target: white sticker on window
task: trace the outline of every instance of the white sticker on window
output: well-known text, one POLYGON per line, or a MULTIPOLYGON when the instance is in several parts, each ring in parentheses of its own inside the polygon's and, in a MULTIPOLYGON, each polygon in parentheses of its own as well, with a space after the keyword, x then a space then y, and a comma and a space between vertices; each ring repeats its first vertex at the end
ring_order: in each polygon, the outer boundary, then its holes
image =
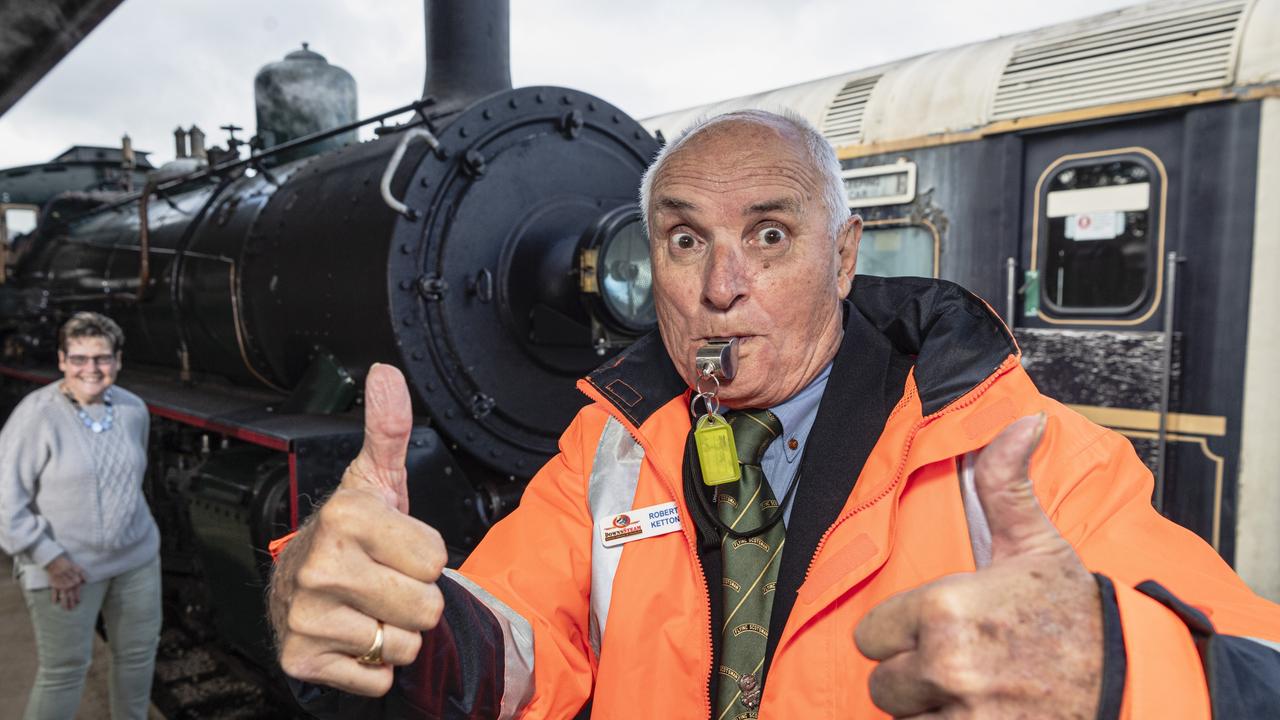
POLYGON ((1123 212, 1092 212, 1067 215, 1065 221, 1065 237, 1078 241, 1105 240, 1113 239, 1123 234, 1125 225, 1125 216, 1123 212))
POLYGON ((1046 199, 1046 213, 1048 218, 1063 217, 1071 214, 1116 211, 1142 211, 1148 209, 1150 202, 1150 183, 1143 182, 1128 184, 1048 192, 1046 199))

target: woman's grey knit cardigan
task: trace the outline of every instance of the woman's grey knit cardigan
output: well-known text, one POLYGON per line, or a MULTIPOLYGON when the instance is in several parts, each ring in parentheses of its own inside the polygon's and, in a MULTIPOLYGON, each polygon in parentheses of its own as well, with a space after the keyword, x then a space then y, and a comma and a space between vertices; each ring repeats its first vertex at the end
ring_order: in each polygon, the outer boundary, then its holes
MULTIPOLYGON (((87 429, 56 382, 32 392, 19 403, 0 432, 0 548, 16 558, 15 568, 27 590, 50 586, 44 566, 64 552, 86 571, 88 582, 104 580, 145 564, 159 552, 159 533, 142 491, 150 417, 143 400, 121 387, 111 388, 115 420, 112 429, 96 434, 87 429)), ((105 407, 96 404, 86 411, 99 418, 105 407)))

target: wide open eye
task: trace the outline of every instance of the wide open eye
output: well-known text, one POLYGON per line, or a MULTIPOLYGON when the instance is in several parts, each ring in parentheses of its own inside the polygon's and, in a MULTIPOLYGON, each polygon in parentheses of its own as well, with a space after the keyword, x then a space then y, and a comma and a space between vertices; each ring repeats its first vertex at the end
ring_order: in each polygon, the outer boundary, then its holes
POLYGON ((757 232, 756 238, 760 246, 765 248, 776 247, 785 241, 787 237, 786 232, 781 228, 774 226, 769 226, 763 228, 757 232))
POLYGON ((683 252, 693 251, 697 245, 697 239, 691 234, 684 232, 680 232, 671 236, 670 242, 674 249, 683 252))

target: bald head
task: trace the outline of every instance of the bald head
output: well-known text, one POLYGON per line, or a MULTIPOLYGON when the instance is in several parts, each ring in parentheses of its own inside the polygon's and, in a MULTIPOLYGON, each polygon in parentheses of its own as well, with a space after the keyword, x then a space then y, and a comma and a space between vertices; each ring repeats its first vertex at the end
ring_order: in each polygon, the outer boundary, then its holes
POLYGON ((845 202, 841 168, 833 149, 823 136, 804 118, 789 112, 781 114, 752 109, 732 112, 699 120, 662 148, 644 174, 640 189, 640 204, 647 231, 652 218, 653 186, 673 157, 685 151, 708 142, 731 149, 734 145, 756 141, 791 144, 798 150, 807 171, 812 174, 817 196, 808 200, 821 203, 828 217, 831 234, 835 235, 849 218, 849 211, 845 202))

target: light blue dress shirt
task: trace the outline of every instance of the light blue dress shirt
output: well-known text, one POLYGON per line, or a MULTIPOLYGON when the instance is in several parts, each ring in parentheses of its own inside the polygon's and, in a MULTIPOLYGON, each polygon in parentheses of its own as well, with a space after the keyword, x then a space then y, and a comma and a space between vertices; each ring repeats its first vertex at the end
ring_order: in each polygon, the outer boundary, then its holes
MULTIPOLYGON (((783 434, 768 446, 761 461, 761 467, 778 503, 782 504, 796 476, 808 436, 816 417, 816 413, 831 371, 830 362, 806 387, 793 397, 770 409, 782 424, 783 434)), ((789 522, 792 503, 784 505, 784 524, 789 522)))

